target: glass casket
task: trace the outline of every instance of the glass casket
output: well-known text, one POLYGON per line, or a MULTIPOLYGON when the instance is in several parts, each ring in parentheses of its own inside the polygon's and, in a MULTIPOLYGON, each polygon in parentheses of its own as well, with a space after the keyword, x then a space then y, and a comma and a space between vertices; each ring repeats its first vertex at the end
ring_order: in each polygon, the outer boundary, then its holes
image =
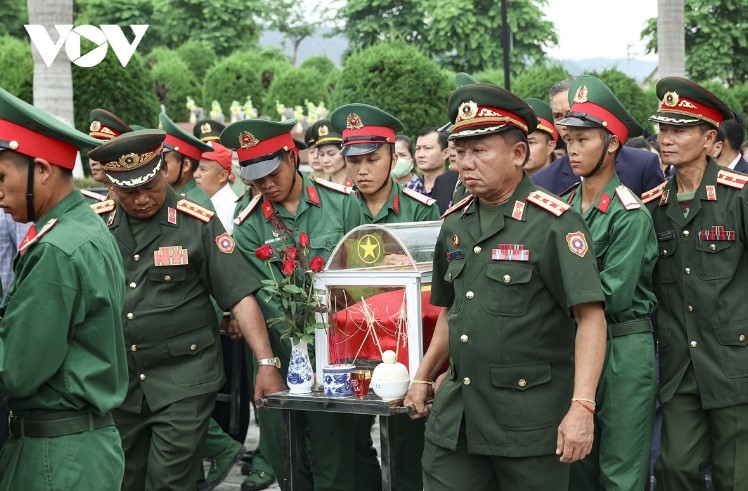
POLYGON ((360 368, 372 368, 382 361, 381 353, 387 350, 396 351, 398 361, 407 366, 412 379, 431 338, 440 308, 430 305, 433 254, 441 221, 388 224, 370 224, 357 227, 344 236, 334 250, 324 270, 316 275, 315 287, 327 309, 321 316, 327 328, 316 330, 315 346, 317 379, 321 380, 322 367, 330 364, 351 363, 360 368))

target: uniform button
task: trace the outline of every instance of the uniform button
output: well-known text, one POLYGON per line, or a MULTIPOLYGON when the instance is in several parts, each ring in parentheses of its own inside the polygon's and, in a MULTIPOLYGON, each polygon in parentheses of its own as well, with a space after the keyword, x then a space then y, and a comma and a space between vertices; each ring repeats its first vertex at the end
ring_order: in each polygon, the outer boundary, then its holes
POLYGON ((463 384, 466 385, 470 385, 471 381, 469 377, 465 377, 463 380, 463 384))
POLYGON ((127 313, 127 315, 126 315, 129 320, 132 320, 134 318, 134 314, 132 313, 127 313))
POLYGON ((687 230, 683 230, 683 232, 682 232, 684 237, 688 237, 690 234, 691 233, 687 230))
POLYGON ((141 381, 144 381, 146 379, 146 375, 144 374, 140 374, 139 377, 141 381))
POLYGON ((448 278, 451 282, 452 278, 452 273, 450 273, 452 272, 448 273, 448 278))
POLYGON ((692 305, 688 305, 687 307, 687 311, 690 312, 692 312, 694 310, 692 305))
POLYGON ((467 293, 466 291, 466 298, 469 299, 473 299, 474 297, 474 293, 472 291, 468 291, 467 293))
POLYGON ((465 334, 461 335, 460 339, 462 343, 467 343, 469 339, 470 338, 466 335, 465 334))
POLYGON ((667 254, 668 252, 667 250, 663 250, 660 255, 663 256, 667 254))
POLYGON ((691 340, 690 345, 692 348, 696 348, 697 347, 697 343, 696 341, 692 341, 691 340))
POLYGON ((137 345, 134 344, 130 346, 132 347, 130 348, 132 352, 136 352, 137 350, 137 345))
POLYGON ((482 252, 482 248, 479 246, 475 246, 474 249, 474 253, 476 254, 480 254, 482 252))
POLYGON ((690 268, 685 268, 685 270, 684 271, 686 275, 690 275, 691 272, 690 268))
POLYGON ((171 281, 172 277, 170 275, 166 275, 163 277, 164 281, 168 281, 167 282, 171 281))
POLYGON ((132 289, 136 288, 136 284, 135 282, 131 282, 129 285, 130 288, 132 289))
POLYGON ((746 336, 742 334, 740 335, 739 335, 738 339, 740 342, 744 342, 746 340, 746 336))
POLYGON ((197 349, 197 344, 191 344, 190 349, 192 351, 196 351, 197 349))
POLYGON ((511 282, 511 276, 509 275, 504 275, 503 278, 502 277, 504 283, 507 284, 511 282))
POLYGON ((521 387, 525 387, 527 384, 526 380, 524 379, 519 379, 518 381, 518 385, 521 387))
POLYGON ((716 245, 714 244, 710 244, 709 248, 711 251, 715 251, 716 249, 716 245))
POLYGON ((137 254, 136 253, 133 257, 133 259, 136 263, 137 262, 141 259, 141 256, 137 254))

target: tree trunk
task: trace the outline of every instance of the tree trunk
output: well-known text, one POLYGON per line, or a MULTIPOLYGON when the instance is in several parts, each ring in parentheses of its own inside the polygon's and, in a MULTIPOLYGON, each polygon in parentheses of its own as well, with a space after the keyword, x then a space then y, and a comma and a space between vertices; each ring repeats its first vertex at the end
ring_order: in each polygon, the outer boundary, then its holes
MULTIPOLYGON (((51 66, 47 67, 36 49, 32 46, 32 54, 34 62, 33 89, 33 100, 34 106, 47 112, 73 127, 74 118, 73 89, 71 63, 66 54, 63 46, 51 66)), ((56 41, 57 32, 54 27, 57 24, 73 24, 73 0, 27 0, 27 5, 30 25, 44 25, 52 40, 56 41)), ((78 159, 74 173, 78 177, 83 175, 82 168, 78 159)))
POLYGON ((674 76, 685 77, 685 43, 684 0, 658 0, 657 41, 657 47, 659 58, 659 77, 674 76))

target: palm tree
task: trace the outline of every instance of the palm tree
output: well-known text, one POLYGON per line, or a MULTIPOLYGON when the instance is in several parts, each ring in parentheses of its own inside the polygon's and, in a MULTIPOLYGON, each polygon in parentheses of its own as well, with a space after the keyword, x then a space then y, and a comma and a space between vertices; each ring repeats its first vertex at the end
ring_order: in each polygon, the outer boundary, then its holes
POLYGON ((684 0, 658 0, 657 39, 657 49, 659 56, 659 77, 674 76, 685 77, 685 57, 684 0))

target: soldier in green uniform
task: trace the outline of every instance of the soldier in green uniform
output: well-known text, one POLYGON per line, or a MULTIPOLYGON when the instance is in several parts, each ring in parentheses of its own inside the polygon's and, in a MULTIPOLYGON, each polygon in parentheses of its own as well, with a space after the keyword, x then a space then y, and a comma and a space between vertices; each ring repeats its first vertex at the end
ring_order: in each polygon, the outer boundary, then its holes
POLYGON ((712 476, 715 489, 745 489, 748 478, 748 367, 748 305, 745 301, 748 233, 748 176, 720 167, 707 153, 723 120, 732 117, 730 109, 711 93, 686 79, 668 76, 657 83, 656 92, 661 101, 657 113, 649 119, 659 124, 658 140, 664 164, 673 165, 675 173, 671 179, 641 196, 653 217, 659 249, 659 258, 654 273, 654 286, 658 301, 658 344, 660 356, 660 378, 659 397, 662 407, 661 455, 655 466, 658 490, 687 490, 704 489, 703 471, 710 463, 714 466, 712 476))
POLYGON ((166 140, 164 144, 164 169, 169 185, 180 195, 210 210, 215 211, 208 194, 197 185, 193 175, 198 166, 203 153, 213 151, 210 146, 186 132, 174 122, 165 114, 159 114, 160 128, 167 133, 166 140))
POLYGON ((527 134, 534 130, 538 121, 528 105, 509 92, 493 85, 464 85, 451 94, 448 104, 450 119, 454 121, 452 133, 465 186, 471 194, 446 212, 435 250, 431 302, 442 307, 431 343, 404 401, 415 408, 414 418, 429 414, 427 402, 435 375, 449 355, 450 369, 436 393, 428 423, 423 457, 424 487, 429 490, 568 490, 569 463, 585 457, 592 447, 595 392, 604 357, 606 330, 602 303, 604 299, 588 229, 582 217, 563 202, 534 185, 522 170, 528 155, 527 134))
POLYGON ((124 272, 115 242, 74 186, 72 174, 78 150, 96 146, 100 143, 0 89, 0 206, 17 222, 34 222, 19 248, 14 267, 15 275, 0 312, 0 396, 5 397, 12 414, 9 425, 11 435, 0 453, 0 490, 119 490, 124 468, 124 456, 111 411, 123 402, 127 388, 127 370, 121 317, 124 294, 124 272), (108 281, 101 283, 102 274, 108 281))
MULTIPOLYGON (((123 133, 132 131, 134 130, 118 117, 109 111, 99 108, 94 108, 90 114, 90 119, 89 136, 102 141, 107 141, 123 133)), ((110 185, 100 164, 96 160, 89 159, 89 164, 91 172, 91 177, 103 187, 108 189, 110 185)), ((107 196, 91 191, 85 189, 81 189, 81 193, 85 196, 88 204, 96 204, 109 198, 107 196)))
MULTIPOLYGON (((211 211, 179 196, 168 185, 163 169, 162 151, 166 134, 159 130, 141 130, 121 135, 91 153, 91 157, 100 161, 112 185, 112 192, 117 201, 107 201, 97 208, 118 243, 125 269, 124 334, 128 350, 129 384, 126 400, 114 413, 126 458, 124 489, 189 489, 195 487, 206 431, 218 391, 224 382, 216 316, 212 304, 213 297, 225 311, 231 309, 245 338, 258 358, 271 360, 273 356, 262 314, 252 294, 260 287, 249 267, 235 249, 234 242, 211 211)), ((276 367, 268 365, 258 374, 254 399, 284 388, 276 367)))
POLYGON ((621 184, 615 172, 616 154, 628 137, 641 135, 643 129, 604 83, 592 76, 579 76, 572 84, 569 91, 570 110, 560 124, 566 127, 564 138, 573 173, 584 179, 561 197, 583 216, 589 227, 605 296, 605 313, 610 338, 605 366, 598 388, 595 417, 595 440, 591 454, 571 466, 570 489, 583 491, 603 489, 642 490, 648 481, 650 449, 653 429, 656 385, 655 374, 655 350, 650 317, 656 306, 652 277, 658 253, 652 218, 635 194, 621 184))
MULTIPOLYGON (((366 104, 347 104, 335 110, 331 115, 332 131, 326 136, 320 136, 317 141, 318 146, 337 138, 342 146, 341 153, 355 185, 357 194, 364 216, 364 223, 392 223, 439 220, 439 211, 433 199, 406 188, 392 178, 390 172, 397 160, 394 146, 396 133, 403 130, 401 122, 383 110, 366 104)), ((422 490, 423 485, 419 460, 423 450, 425 420, 412 421, 405 415, 390 417, 392 439, 390 449, 391 478, 393 487, 401 491, 422 490)), ((365 461, 372 452, 371 427, 374 417, 357 416, 357 453, 365 461)), ((362 461, 357 467, 359 481, 356 490, 381 488, 381 474, 377 468, 366 467, 362 461)), ((394 264, 402 258, 392 255, 386 255, 383 262, 394 264)))
MULTIPOLYGON (((298 149, 290 133, 296 121, 273 122, 253 119, 234 123, 221 133, 221 144, 236 149, 240 164, 240 178, 250 181, 259 192, 235 220, 234 236, 238 248, 252 265, 257 277, 271 279, 267 264, 255 257, 255 250, 268 243, 275 248, 297 246, 300 233, 308 234, 310 242, 310 255, 327 259, 344 234, 362 222, 361 211, 354 197, 324 181, 312 181, 298 172, 298 149)), ((354 476, 357 471, 353 464, 353 416, 329 413, 293 412, 299 428, 306 428, 313 458, 311 474, 302 473, 298 490, 348 490, 355 489, 354 476)), ((284 449, 281 411, 263 411, 259 417, 263 447, 261 451, 271 464, 276 476, 284 476, 284 449)), ((281 358, 282 375, 286 375, 290 352, 290 341, 280 339, 284 326, 275 323, 270 329, 270 337, 274 352, 281 358)), ((281 317, 277 301, 266 302, 267 297, 261 289, 258 294, 265 318, 281 317)), ((281 260, 277 257, 269 262, 276 276, 281 275, 281 260)), ((304 441, 292 443, 303 459, 306 454, 304 441)))

